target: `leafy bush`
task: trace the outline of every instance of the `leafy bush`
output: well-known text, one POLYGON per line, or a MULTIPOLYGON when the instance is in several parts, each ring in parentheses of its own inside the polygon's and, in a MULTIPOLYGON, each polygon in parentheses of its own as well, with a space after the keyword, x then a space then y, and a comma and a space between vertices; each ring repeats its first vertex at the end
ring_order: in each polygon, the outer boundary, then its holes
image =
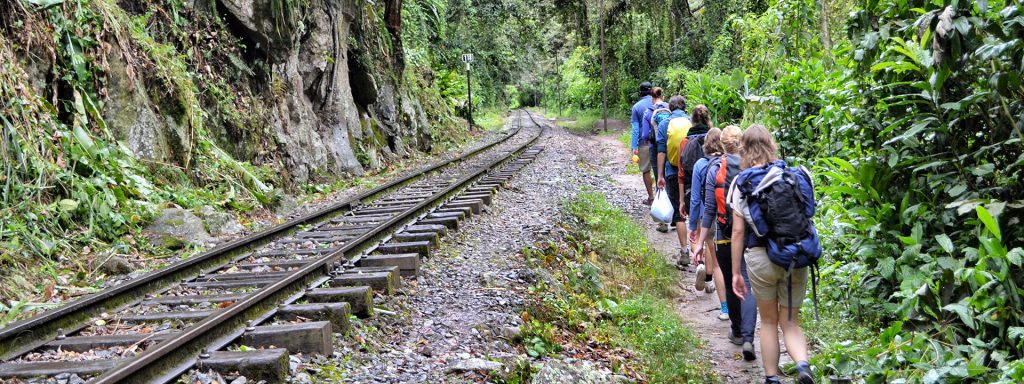
POLYGON ((586 47, 582 46, 576 48, 562 66, 562 82, 564 96, 562 99, 563 105, 578 108, 582 110, 596 106, 600 106, 601 98, 601 87, 599 73, 599 60, 593 51, 586 47))
POLYGON ((719 126, 729 122, 738 122, 743 116, 745 106, 746 84, 746 76, 742 70, 736 69, 725 75, 715 73, 711 71, 694 71, 680 67, 668 67, 663 74, 664 82, 673 93, 680 93, 686 97, 690 110, 694 105, 705 104, 711 112, 713 121, 719 126))

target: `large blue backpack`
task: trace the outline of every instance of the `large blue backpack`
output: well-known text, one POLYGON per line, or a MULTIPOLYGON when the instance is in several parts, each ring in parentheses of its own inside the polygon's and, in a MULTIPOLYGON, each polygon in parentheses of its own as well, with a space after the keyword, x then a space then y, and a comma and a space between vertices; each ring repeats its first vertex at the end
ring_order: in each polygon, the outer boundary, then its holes
MULTIPOLYGON (((817 263, 822 254, 821 242, 812 219, 815 213, 816 205, 814 198, 813 183, 808 171, 802 167, 790 167, 783 161, 779 160, 762 167, 749 168, 736 177, 736 188, 748 206, 751 229, 758 238, 764 239, 768 257, 773 263, 787 269, 787 282, 792 290, 792 274, 795 269, 811 267, 813 297, 815 305, 815 313, 817 318, 817 299, 816 295, 817 263)), ((792 308, 792 295, 790 295, 789 308, 792 308)))

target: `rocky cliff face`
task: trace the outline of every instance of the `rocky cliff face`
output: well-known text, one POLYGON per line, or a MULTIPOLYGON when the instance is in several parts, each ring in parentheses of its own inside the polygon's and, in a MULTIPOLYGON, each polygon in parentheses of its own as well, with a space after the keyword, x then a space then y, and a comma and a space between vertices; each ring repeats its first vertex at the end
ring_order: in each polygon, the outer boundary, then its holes
MULTIPOLYGON (((319 0, 186 0, 180 13, 194 30, 184 32, 194 47, 183 47, 173 41, 163 43, 192 49, 181 54, 210 60, 203 67, 187 68, 193 75, 203 130, 234 159, 279 169, 284 182, 292 186, 382 167, 411 150, 431 150, 430 120, 415 89, 403 82, 403 76, 387 66, 392 52, 380 23, 380 11, 371 2, 319 0)), ((127 32, 105 34, 104 54, 105 70, 103 118, 117 139, 123 141, 135 156, 151 162, 186 165, 197 144, 196 114, 169 95, 145 62, 134 58, 152 53, 145 47, 132 44, 134 36, 127 32)), ((141 17, 163 1, 150 0, 139 3, 122 1, 115 5, 129 17, 141 17)), ((113 0, 94 0, 98 4, 114 7, 113 0)), ((47 84, 45 69, 36 83, 47 84)), ((167 35, 182 35, 179 30, 167 35)), ((51 63, 26 63, 45 66, 51 63)))
POLYGON ((399 85, 400 75, 379 64, 387 62, 387 48, 379 45, 376 14, 370 4, 354 1, 311 1, 300 11, 302 15, 285 15, 279 20, 272 20, 274 3, 281 0, 223 0, 223 4, 234 23, 240 26, 246 39, 258 43, 271 68, 270 77, 281 84, 270 103, 271 121, 286 166, 295 180, 302 182, 317 173, 361 173, 364 166, 376 168, 397 156, 405 155, 408 147, 425 150, 430 148, 430 138, 424 112, 410 92, 399 85), (357 158, 356 153, 364 154, 364 165, 357 158))

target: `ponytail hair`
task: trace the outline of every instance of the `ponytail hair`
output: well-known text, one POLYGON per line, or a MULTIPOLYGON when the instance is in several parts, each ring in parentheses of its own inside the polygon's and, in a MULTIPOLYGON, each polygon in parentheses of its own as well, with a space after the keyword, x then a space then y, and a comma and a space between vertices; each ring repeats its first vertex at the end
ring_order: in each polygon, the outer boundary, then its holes
POLYGON ((693 111, 691 120, 694 125, 703 124, 711 129, 712 125, 710 118, 710 113, 707 107, 703 103, 695 106, 693 111))
POLYGON ((651 96, 656 99, 664 99, 664 92, 662 88, 658 87, 654 87, 651 91, 651 96))

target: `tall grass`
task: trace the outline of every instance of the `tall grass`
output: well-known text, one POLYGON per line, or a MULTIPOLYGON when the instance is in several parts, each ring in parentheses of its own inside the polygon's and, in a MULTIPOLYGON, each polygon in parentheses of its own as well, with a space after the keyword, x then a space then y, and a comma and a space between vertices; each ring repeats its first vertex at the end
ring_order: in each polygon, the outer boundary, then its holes
POLYGON ((624 365, 612 367, 627 372, 638 370, 642 380, 657 383, 719 382, 718 378, 699 353, 702 343, 675 312, 672 302, 677 273, 646 239, 646 232, 622 211, 608 203, 599 193, 585 192, 563 204, 571 219, 567 223, 569 234, 562 243, 543 244, 540 251, 527 251, 528 262, 551 272, 557 282, 547 281, 531 288, 533 295, 528 313, 532 319, 527 326, 524 341, 527 352, 534 356, 558 353, 562 344, 577 343, 602 346, 610 350, 630 350, 630 358, 624 365))

